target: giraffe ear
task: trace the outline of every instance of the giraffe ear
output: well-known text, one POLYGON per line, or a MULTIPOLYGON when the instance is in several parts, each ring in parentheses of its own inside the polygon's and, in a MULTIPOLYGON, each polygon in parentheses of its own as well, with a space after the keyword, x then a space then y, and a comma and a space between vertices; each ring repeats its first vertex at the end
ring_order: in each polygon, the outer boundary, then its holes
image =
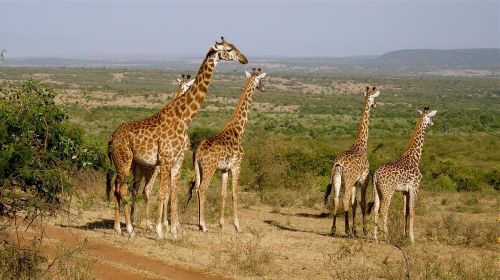
POLYGON ((431 111, 428 115, 430 117, 434 117, 436 115, 437 111, 435 110, 431 111))
POLYGON ((263 73, 259 75, 258 78, 261 79, 265 78, 267 74, 268 73, 263 73))
POLYGON ((380 93, 380 91, 375 92, 372 96, 374 97, 377 97, 380 93))
POLYGON ((179 78, 176 79, 179 84, 183 83, 181 82, 183 81, 179 78))
POLYGON ((367 91, 363 92, 363 96, 366 97, 367 96, 367 92, 365 92, 367 91))
POLYGON ((420 116, 421 115, 422 115, 423 112, 420 110, 418 110, 420 116))
POLYGON ((245 74, 248 79, 249 77, 250 79, 251 75, 249 72, 245 70, 245 74))
POLYGON ((185 84, 188 88, 189 87, 194 83, 195 79, 193 79, 191 80, 185 84))

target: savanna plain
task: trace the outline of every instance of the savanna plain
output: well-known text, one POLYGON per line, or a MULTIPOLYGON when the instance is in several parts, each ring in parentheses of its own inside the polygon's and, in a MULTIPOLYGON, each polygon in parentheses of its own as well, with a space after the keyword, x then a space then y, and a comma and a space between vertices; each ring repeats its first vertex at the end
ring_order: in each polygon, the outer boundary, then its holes
MULTIPOLYGON (((232 205, 229 200, 226 209, 226 226, 222 231, 219 227, 221 180, 218 172, 211 183, 206 204, 207 233, 198 231, 196 198, 180 211, 181 231, 177 239, 156 240, 155 232, 146 228, 142 195, 138 194, 134 216, 137 237, 117 236, 113 230, 113 203, 105 199, 105 173, 109 165, 105 157, 108 138, 120 123, 153 115, 166 102, 172 99, 177 87, 175 80, 181 72, 195 75, 193 71, 150 70, 142 69, 0 67, 3 93, 14 87, 46 87, 55 92, 55 105, 64 112, 69 135, 78 135, 81 147, 68 142, 67 162, 76 167, 65 171, 69 190, 62 192, 63 213, 49 215, 29 226, 22 220, 23 212, 2 221, 2 233, 8 236, 0 251, 0 275, 8 275, 12 253, 9 243, 35 250, 41 259, 23 260, 33 264, 32 273, 42 278, 71 279, 214 279, 222 277, 233 279, 496 279, 500 273, 499 250, 500 226, 500 154, 499 149, 500 79, 492 77, 449 77, 430 75, 364 75, 267 72, 266 92, 256 92, 243 142, 245 154, 240 177, 239 204, 242 233, 238 235, 231 225, 232 205), (373 241, 373 215, 367 216, 368 234, 362 232, 360 207, 356 218, 358 234, 353 237, 343 235, 343 217, 338 224, 338 237, 329 236, 332 223, 331 201, 323 205, 323 194, 329 182, 333 158, 351 146, 357 134, 364 101, 362 93, 366 86, 376 86, 380 93, 376 108, 371 110, 368 149, 371 173, 381 165, 397 159, 407 146, 418 117, 418 110, 427 107, 438 111, 433 126, 427 129, 422 159, 420 165, 423 176, 417 204, 415 226, 415 244, 411 245, 403 235, 403 216, 402 195, 396 192, 391 203, 388 235, 378 244, 373 241)), ((233 112, 246 80, 243 71, 217 71, 203 106, 189 129, 191 148, 186 154, 179 191, 181 205, 185 204, 190 183, 193 179, 192 150, 200 140, 216 134, 233 112)), ((371 179, 366 200, 372 201, 371 179)), ((153 198, 155 205, 158 186, 156 181, 153 198)))

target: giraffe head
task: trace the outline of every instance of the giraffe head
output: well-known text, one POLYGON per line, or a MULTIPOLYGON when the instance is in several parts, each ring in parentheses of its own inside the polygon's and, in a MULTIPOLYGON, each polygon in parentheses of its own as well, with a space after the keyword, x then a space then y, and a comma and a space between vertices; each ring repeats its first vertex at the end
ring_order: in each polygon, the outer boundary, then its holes
POLYGON ((238 61, 242 64, 247 64, 248 60, 245 55, 244 55, 232 44, 226 41, 225 41, 224 37, 221 37, 221 42, 217 42, 212 46, 212 50, 215 52, 214 55, 217 61, 220 60, 234 61, 238 61))
POLYGON ((261 68, 255 69, 257 68, 253 68, 251 73, 247 71, 245 71, 246 76, 248 79, 252 79, 252 87, 253 89, 257 88, 258 89, 262 92, 266 91, 265 90, 264 81, 263 83, 265 76, 266 78, 267 73, 263 73, 261 72, 261 68))
POLYGON ((376 91, 376 87, 372 87, 371 90, 367 85, 364 95, 367 100, 368 104, 370 108, 376 108, 376 98, 380 93, 380 91, 376 91))
POLYGON ((424 107, 424 109, 423 111, 419 110, 418 111, 422 120, 422 122, 425 128, 427 125, 431 125, 432 127, 433 123, 432 118, 436 115, 437 111, 435 110, 431 111, 430 112, 429 107, 424 107))
POLYGON ((194 83, 195 79, 190 80, 191 76, 192 75, 189 75, 181 74, 181 78, 177 78, 178 85, 179 87, 176 96, 181 96, 189 90, 190 86, 194 83))

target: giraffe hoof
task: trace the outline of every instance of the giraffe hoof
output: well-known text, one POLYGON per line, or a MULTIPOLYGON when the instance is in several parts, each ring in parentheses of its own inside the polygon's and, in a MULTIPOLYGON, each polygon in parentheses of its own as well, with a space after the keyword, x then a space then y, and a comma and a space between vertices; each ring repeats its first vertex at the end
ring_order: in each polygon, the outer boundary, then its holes
POLYGON ((160 224, 159 224, 156 226, 157 238, 159 240, 165 239, 163 238, 165 237, 162 229, 162 225, 160 224))
POLYGON ((338 236, 336 234, 336 229, 332 229, 330 233, 330 236, 334 237, 338 236))
POLYGON ((114 230, 116 234, 121 235, 121 229, 120 225, 117 226, 116 224, 114 227, 114 230))
POLYGON ((199 225, 199 230, 203 232, 207 232, 209 230, 205 227, 207 226, 201 225, 199 225))

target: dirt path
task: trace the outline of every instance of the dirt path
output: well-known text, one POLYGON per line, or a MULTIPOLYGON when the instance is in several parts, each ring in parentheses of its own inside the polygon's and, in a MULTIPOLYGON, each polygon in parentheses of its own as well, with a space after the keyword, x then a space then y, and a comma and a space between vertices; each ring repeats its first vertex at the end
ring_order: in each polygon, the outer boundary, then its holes
MULTIPOLYGON (((46 251, 49 259, 54 257, 55 253, 54 246, 61 243, 67 246, 77 246, 85 243, 85 255, 96 262, 92 266, 97 279, 121 280, 124 279, 169 279, 190 280, 197 279, 208 280, 221 279, 221 277, 212 276, 198 271, 185 269, 180 267, 150 256, 143 255, 132 252, 129 248, 117 246, 86 235, 66 227, 50 225, 44 227, 44 240, 51 244, 46 251)), ((26 232, 20 231, 20 237, 27 240, 35 236, 34 232, 26 232)))

